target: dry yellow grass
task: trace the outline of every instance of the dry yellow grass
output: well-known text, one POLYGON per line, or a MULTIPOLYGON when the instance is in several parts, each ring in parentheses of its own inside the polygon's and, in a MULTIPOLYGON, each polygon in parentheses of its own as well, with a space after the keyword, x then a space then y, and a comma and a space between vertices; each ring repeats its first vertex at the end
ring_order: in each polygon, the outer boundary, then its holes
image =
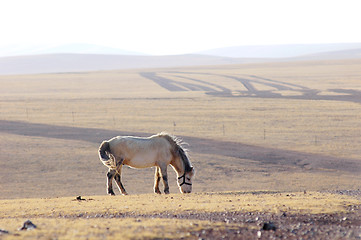
POLYGON ((159 218, 157 214, 170 215, 192 213, 253 212, 274 213, 279 214, 285 212, 289 214, 298 213, 310 213, 314 214, 325 213, 329 214, 334 213, 347 212, 349 206, 360 204, 360 201, 355 198, 347 196, 314 192, 302 193, 298 192, 290 193, 244 192, 221 192, 217 193, 204 193, 185 195, 174 194, 166 195, 157 195, 149 194, 113 197, 107 196, 97 196, 85 197, 86 200, 78 201, 72 198, 27 199, 0 200, 0 228, 6 229, 10 234, 3 235, 4 239, 22 238, 41 239, 47 238, 66 239, 97 239, 120 238, 128 239, 159 238, 174 238, 189 237, 189 232, 212 227, 215 230, 223 228, 239 228, 241 224, 231 224, 219 221, 213 222, 206 220, 189 219, 159 218), (28 218, 39 227, 31 231, 16 231, 28 218))
POLYGON ((26 128, 44 127, 25 136, 20 132, 4 129, 0 136, 0 221, 0 228, 8 230, 10 234, 0 236, 5 239, 21 238, 30 239, 100 239, 124 237, 128 239, 171 238, 188 237, 189 232, 209 228, 220 229, 234 226, 224 222, 194 219, 157 218, 153 215, 162 214, 253 212, 304 214, 347 212, 350 205, 360 205, 360 198, 316 192, 331 189, 359 189, 361 177, 356 168, 351 172, 345 170, 314 168, 307 165, 294 165, 240 158, 231 154, 196 151, 191 152, 191 159, 197 170, 194 186, 194 193, 190 195, 179 195, 174 172, 169 170, 171 195, 152 195, 153 169, 136 170, 124 168, 123 181, 130 196, 99 196, 105 193, 105 168, 97 158, 97 148, 102 139, 97 139, 97 131, 121 131, 150 134, 165 131, 181 136, 234 142, 273 149, 266 157, 271 159, 278 151, 290 150, 333 157, 334 161, 358 162, 360 158, 361 100, 357 97, 361 89, 360 59, 340 61, 331 61, 237 65, 170 69, 155 69, 82 73, 50 74, 19 76, 0 76, 0 121, 23 122, 26 128), (82 138, 47 135, 55 126, 65 126, 67 130, 82 131, 87 128, 95 131, 82 138), (27 218, 39 226, 35 231, 16 231, 27 218), (142 77, 141 72, 153 72, 157 78, 142 77), (88 196, 86 201, 73 201, 76 195, 88 196), (214 193, 223 190, 234 191, 214 193))
POLYGON ((17 227, 21 227, 21 223, 27 220, 26 218, 17 218, 15 219, 9 219, 5 221, 0 220, 4 224, 12 227, 9 234, 2 236, 2 239, 75 239, 160 239, 168 239, 186 237, 190 234, 186 231, 202 228, 211 227, 210 223, 206 221, 195 220, 191 221, 174 219, 143 219, 137 218, 115 219, 87 219, 81 218, 71 219, 35 218, 31 220, 37 224, 38 229, 27 231, 17 231, 17 227))
MULTIPOLYGON (((0 199, 32 197, 55 197, 85 195, 106 195, 106 173, 107 169, 98 159, 96 151, 100 144, 76 140, 68 140, 31 136, 19 136, 11 134, 1 134, 0 140, 10 146, 2 149, 2 168, 0 189, 1 193, 0 199), (23 149, 14 156, 14 149, 23 149)), ((359 189, 360 176, 348 172, 332 170, 321 170, 301 169, 296 166, 280 166, 276 164, 261 164, 257 161, 224 156, 191 152, 190 155, 197 172, 194 181, 193 189, 195 193, 226 190, 233 191, 243 190, 248 191, 260 190, 291 191, 341 189, 359 189)), ((154 169, 132 169, 123 167, 123 182, 129 194, 153 193, 153 181, 154 169)), ((180 193, 176 184, 176 175, 172 169, 168 169, 170 189, 171 193, 180 193)), ((117 188, 115 194, 119 194, 117 188)))
MULTIPOLYGON (((178 135, 214 138, 264 146, 359 159, 361 155, 359 134, 361 105, 350 101, 339 101, 267 98, 214 97, 206 96, 204 91, 168 91, 154 82, 139 75, 140 71, 132 70, 88 73, 17 76, 1 76, 1 119, 71 126, 125 130, 131 132, 144 132, 155 133, 164 130, 178 135)), ((297 86, 318 90, 320 96, 328 95, 333 96, 348 94, 331 91, 329 89, 361 90, 361 73, 359 67, 360 60, 346 60, 344 61, 332 61, 238 65, 181 69, 163 69, 145 70, 157 73, 158 76, 184 83, 194 83, 207 86, 220 91, 215 85, 234 91, 245 91, 244 86, 238 81, 229 77, 247 78, 263 82, 251 75, 275 81, 266 83, 274 83, 300 90, 297 86)), ((286 97, 301 94, 297 91, 279 90, 273 88, 274 92, 286 97)), ((260 91, 273 89, 270 86, 254 82, 254 87, 260 91)))
POLYGON ((308 152, 340 157, 357 158, 361 156, 359 132, 361 125, 360 117, 361 105, 357 103, 328 101, 265 99, 229 98, 218 98, 204 97, 189 99, 182 98, 168 99, 118 99, 50 100, 34 100, 6 102, 1 108, 3 119, 68 126, 125 130, 129 132, 141 132, 156 133, 162 131, 167 131, 176 135, 191 136, 225 140, 270 147, 308 152))
POLYGON ((64 217, 95 216, 95 214, 108 214, 112 215, 121 214, 128 214, 143 215, 161 213, 165 213, 180 214, 188 211, 201 212, 230 212, 235 211, 276 213, 283 212, 295 213, 300 212, 316 214, 321 213, 334 213, 347 211, 348 205, 356 205, 360 204, 360 200, 352 196, 315 192, 290 192, 276 193, 264 191, 260 191, 236 192, 218 192, 198 193, 182 195, 178 194, 161 195, 153 194, 145 194, 121 196, 92 196, 86 197, 81 197, 87 200, 79 201, 72 197, 49 198, 35 199, 22 199, 0 200, 1 204, 0 209, 2 218, 64 217))
MULTIPOLYGON (((361 103, 350 101, 289 99, 289 96, 302 95, 302 88, 318 90, 320 95, 340 96, 331 89, 361 90, 360 60, 347 61, 278 63, 220 66, 170 69, 155 69, 82 73, 49 74, 18 76, 0 76, 1 120, 27 122, 30 129, 33 123, 44 123, 51 129, 53 125, 77 128, 88 128, 151 134, 166 131, 176 135, 236 142, 282 150, 292 150, 334 157, 359 160, 361 155, 360 122, 361 103), (225 96, 208 95, 206 90, 171 91, 151 80, 141 76, 141 72, 151 72, 174 83, 171 87, 184 87, 194 83, 198 88, 207 87, 213 91, 220 92, 227 88, 230 92, 225 96), (281 94, 281 98, 255 97, 236 79, 248 79, 258 91, 271 91, 276 94, 281 94), (268 84, 278 84, 286 89, 278 89, 268 84)), ((3 173, 0 187, 2 198, 29 196, 35 197, 68 196, 79 194, 103 194, 105 169, 97 159, 97 148, 102 139, 98 138, 98 143, 72 139, 58 139, 42 137, 42 132, 35 136, 22 136, 17 133, 6 132, 0 135, 1 157, 3 173), (28 183, 25 189, 19 176, 25 176, 28 183), (47 190, 48 185, 57 186, 47 190)), ((287 190, 322 190, 330 188, 359 189, 360 175, 342 171, 279 166, 270 164, 264 165, 252 160, 222 155, 213 155, 194 151, 193 146, 189 146, 193 162, 198 169, 195 191, 221 191, 228 175, 227 190, 248 189, 287 190)), ((135 170, 125 169, 124 180, 128 190, 132 193, 150 193, 152 189, 153 170, 135 170)), ((171 192, 177 193, 174 173, 170 170, 171 192)))

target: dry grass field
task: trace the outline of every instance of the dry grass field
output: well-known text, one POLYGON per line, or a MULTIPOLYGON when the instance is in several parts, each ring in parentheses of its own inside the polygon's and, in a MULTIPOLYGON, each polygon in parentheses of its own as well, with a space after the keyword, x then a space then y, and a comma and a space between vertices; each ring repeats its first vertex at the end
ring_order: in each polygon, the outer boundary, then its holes
POLYGON ((315 238, 328 239, 344 237, 360 237, 361 232, 357 225, 361 222, 356 220, 359 215, 353 210, 359 203, 357 198, 345 195, 312 192, 306 193, 234 192, 224 192, 220 193, 198 193, 187 195, 174 194, 166 195, 143 194, 118 197, 101 196, 83 197, 79 200, 70 197, 56 198, 0 200, 0 210, 1 214, 0 224, 8 233, 1 235, 5 239, 158 239, 197 239, 201 237, 216 239, 224 238, 241 239, 257 239, 257 236, 266 239, 278 238, 282 232, 288 236, 297 236, 292 231, 310 231, 315 238), (36 229, 30 229, 26 231, 18 230, 27 219, 36 225, 36 229), (271 222, 277 226, 276 231, 262 230, 264 224, 271 222), (310 224, 305 219, 315 222, 310 224), (317 227, 324 232, 317 232, 317 227), (347 231, 339 231, 345 229, 347 225, 347 231), (297 221, 302 221, 297 226, 297 221))
MULTIPOLYGON (((166 202, 172 197, 179 206, 182 201, 211 201, 212 196, 205 193, 231 191, 234 196, 242 200, 247 195, 245 202, 254 202, 249 209, 247 204, 234 204, 234 209, 222 208, 228 195, 219 193, 221 209, 214 205, 213 211, 227 214, 231 212, 244 213, 249 211, 271 213, 290 212, 283 196, 292 192, 303 199, 304 207, 298 205, 294 209, 314 214, 332 214, 327 210, 312 212, 312 203, 321 208, 323 202, 314 199, 337 199, 345 197, 340 203, 340 208, 333 206, 328 207, 338 213, 347 210, 349 205, 360 206, 360 198, 328 194, 312 198, 324 191, 352 190, 357 193, 361 182, 361 60, 356 60, 273 63, 200 67, 89 72, 8 76, 0 76, 0 192, 1 206, 0 228, 7 228, 13 233, 19 221, 31 217, 38 220, 42 228, 36 233, 18 233, 23 237, 52 238, 105 238, 106 231, 110 230, 108 237, 117 235, 116 231, 131 228, 128 238, 135 237, 141 227, 148 229, 150 233, 143 238, 170 238, 191 237, 180 233, 209 229, 213 225, 224 229, 224 221, 210 221, 200 217, 191 226, 188 220, 175 218, 141 217, 140 214, 156 214, 148 212, 149 206, 130 208, 133 213, 121 218, 75 218, 77 213, 83 214, 93 208, 92 204, 113 201, 111 209, 96 208, 94 214, 103 214, 118 208, 116 204, 127 200, 129 205, 138 198, 166 202), (124 168, 123 181, 126 189, 132 196, 111 198, 105 195, 106 169, 98 159, 97 150, 101 142, 116 135, 134 135, 147 136, 161 131, 165 131, 181 137, 189 144, 191 160, 197 172, 193 188, 195 193, 187 196, 180 195, 176 186, 175 173, 169 168, 170 197, 152 195, 153 169, 139 170, 124 168), (51 210, 41 205, 49 200, 54 208, 65 207, 50 218, 51 210), (264 209, 270 193, 279 206, 264 209), (70 201, 77 195, 92 196, 89 201, 75 202, 70 201), (79 229, 85 225, 94 235, 85 235, 79 229), (59 226, 48 234, 46 229, 58 222, 59 226), (103 221, 114 227, 98 229, 103 221), (20 214, 27 205, 30 209, 29 214, 20 214), (168 229, 164 236, 157 229, 168 229), (33 201, 41 203, 38 207, 31 205, 33 201), (35 200, 21 200, 25 198, 44 198, 35 200), (164 227, 152 227, 158 222, 164 227), (125 223, 116 227, 115 221, 125 223), (60 214, 72 216, 63 219, 60 214), (312 196, 303 192, 314 191, 312 196)), ((209 211, 196 207, 189 207, 195 214, 209 211)), ((174 214, 174 209, 159 210, 174 214)), ((358 209, 352 216, 360 217, 358 209)))

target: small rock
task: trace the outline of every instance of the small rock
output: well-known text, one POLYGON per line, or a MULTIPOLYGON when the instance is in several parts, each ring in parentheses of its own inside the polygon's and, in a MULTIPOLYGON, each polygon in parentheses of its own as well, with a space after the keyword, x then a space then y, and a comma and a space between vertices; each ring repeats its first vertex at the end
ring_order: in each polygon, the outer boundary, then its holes
POLYGON ((10 232, 6 231, 8 230, 0 229, 0 235, 3 234, 8 234, 10 232))
POLYGON ((277 229, 275 225, 273 224, 275 223, 269 222, 268 223, 264 223, 263 227, 262 228, 262 229, 267 231, 271 230, 275 231, 277 229))
POLYGON ((28 220, 26 221, 25 221, 22 227, 23 228, 18 229, 21 230, 31 230, 36 228, 38 227, 29 220, 28 220))
POLYGON ((84 201, 87 200, 81 197, 82 196, 77 196, 76 199, 76 200, 80 201, 84 201))

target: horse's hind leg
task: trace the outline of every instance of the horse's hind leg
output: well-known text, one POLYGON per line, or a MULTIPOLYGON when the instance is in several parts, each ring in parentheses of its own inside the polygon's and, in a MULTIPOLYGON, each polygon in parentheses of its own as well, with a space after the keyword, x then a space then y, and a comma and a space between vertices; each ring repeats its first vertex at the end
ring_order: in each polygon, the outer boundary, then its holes
POLYGON ((113 190, 112 183, 112 181, 116 173, 116 171, 114 170, 109 169, 107 173, 107 192, 109 195, 113 195, 114 196, 115 194, 113 190))
POLYGON ((160 169, 163 181, 164 187, 164 192, 165 194, 169 194, 169 187, 168 182, 167 171, 167 167, 166 165, 164 166, 160 166, 160 169))
POLYGON ((122 166, 118 167, 118 171, 115 175, 114 178, 119 189, 123 195, 128 195, 121 181, 121 167, 122 166))
POLYGON ((159 182, 161 178, 160 170, 159 167, 155 167, 155 179, 154 188, 154 192, 158 194, 162 194, 161 193, 159 189, 159 182))

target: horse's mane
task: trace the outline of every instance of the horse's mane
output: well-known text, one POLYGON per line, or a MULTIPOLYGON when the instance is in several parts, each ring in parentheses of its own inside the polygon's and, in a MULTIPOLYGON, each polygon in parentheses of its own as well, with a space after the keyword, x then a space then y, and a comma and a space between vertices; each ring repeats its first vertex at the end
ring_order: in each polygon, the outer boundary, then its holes
POLYGON ((188 172, 192 170, 191 162, 190 161, 187 153, 188 151, 187 149, 182 146, 187 145, 181 138, 174 136, 165 132, 161 132, 156 135, 157 137, 161 137, 164 138, 172 145, 173 153, 175 156, 179 156, 183 162, 184 163, 185 171, 186 172, 188 172))

